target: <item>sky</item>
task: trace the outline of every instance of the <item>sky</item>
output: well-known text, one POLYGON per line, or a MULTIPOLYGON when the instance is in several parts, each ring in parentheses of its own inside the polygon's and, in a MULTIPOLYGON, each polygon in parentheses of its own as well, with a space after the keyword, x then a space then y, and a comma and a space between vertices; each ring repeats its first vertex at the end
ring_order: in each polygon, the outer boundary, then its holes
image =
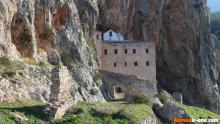
POLYGON ((220 11, 220 0, 208 0, 208 5, 211 11, 211 12, 215 12, 220 11))

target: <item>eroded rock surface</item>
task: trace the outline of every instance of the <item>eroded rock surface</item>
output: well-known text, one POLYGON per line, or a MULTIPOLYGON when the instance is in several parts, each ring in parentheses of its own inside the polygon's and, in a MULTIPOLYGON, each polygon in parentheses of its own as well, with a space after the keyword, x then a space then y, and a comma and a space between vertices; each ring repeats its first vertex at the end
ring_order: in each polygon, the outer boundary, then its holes
POLYGON ((10 70, 7 72, 5 71, 1 77, 0 75, 0 102, 11 103, 16 102, 20 100, 24 101, 28 100, 32 100, 46 102, 49 100, 50 88, 51 83, 50 76, 50 69, 42 68, 30 65, 22 65, 22 68, 15 70, 10 70))
MULTIPOLYGON (((105 101, 97 85, 93 85, 97 82, 93 79, 93 72, 97 70, 98 66, 95 60, 95 50, 88 45, 91 38, 90 34, 94 29, 98 20, 98 12, 97 1, 79 0, 72 1, 66 0, 33 0, 29 1, 25 0, 9 0, 11 1, 0 0, 0 57, 6 56, 12 60, 23 61, 27 58, 32 59, 37 62, 48 62, 55 66, 64 64, 70 70, 86 70, 85 72, 79 71, 73 71, 74 75, 70 74, 73 78, 72 82, 75 82, 74 79, 76 80, 76 88, 74 89, 76 100, 95 101, 105 101), (95 90, 98 94, 91 94, 91 90, 95 90), (78 74, 82 76, 77 77, 78 74), (83 92, 80 93, 82 88, 83 92)), ((51 85, 41 85, 42 81, 31 75, 27 74, 28 76, 24 78, 25 81, 15 80, 18 82, 25 87, 17 88, 13 88, 18 92, 14 93, 24 94, 25 93, 24 98, 44 101, 48 101, 48 97, 47 99, 31 97, 33 93, 29 93, 30 89, 33 92, 41 91, 41 86, 45 86, 47 96, 50 92, 49 89, 51 85), (24 83, 29 81, 32 85, 32 80, 35 80, 34 85, 36 87, 26 87, 24 83)), ((7 95, 8 97, 14 95, 11 90, 7 91, 3 88, 3 84, 1 91, 2 97, 7 95)), ((1 81, 10 87, 14 87, 14 85, 10 84, 11 81, 4 78, 1 81)), ((47 78, 47 82, 51 83, 53 79, 47 78)))
POLYGON ((160 120, 162 122, 165 124, 168 124, 173 123, 173 119, 176 118, 182 118, 187 119, 191 118, 189 114, 182 108, 178 106, 176 101, 174 99, 170 94, 163 90, 164 91, 162 91, 158 94, 154 96, 154 99, 153 110, 155 114, 160 120))

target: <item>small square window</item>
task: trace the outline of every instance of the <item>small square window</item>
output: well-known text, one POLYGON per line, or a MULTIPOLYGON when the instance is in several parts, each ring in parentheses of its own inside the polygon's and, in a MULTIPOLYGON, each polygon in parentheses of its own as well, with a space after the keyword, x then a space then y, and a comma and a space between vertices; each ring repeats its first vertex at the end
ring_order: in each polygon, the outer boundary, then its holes
POLYGON ((117 54, 118 52, 117 48, 116 50, 115 48, 114 53, 117 54))
POLYGON ((118 64, 114 63, 114 67, 118 66, 116 65, 118 64))
POLYGON ((138 66, 138 62, 134 62, 134 66, 138 66))
POLYGON ((135 54, 136 53, 136 49, 133 49, 133 53, 135 54))
POLYGON ((146 53, 149 53, 149 49, 146 49, 146 53))
POLYGON ((127 62, 123 63, 126 65, 124 66, 127 66, 127 62))
POLYGON ((146 66, 149 66, 149 61, 146 61, 146 66))
POLYGON ((126 55, 128 52, 128 50, 126 49, 124 51, 126 55))
POLYGON ((107 49, 104 49, 104 54, 107 54, 107 49))

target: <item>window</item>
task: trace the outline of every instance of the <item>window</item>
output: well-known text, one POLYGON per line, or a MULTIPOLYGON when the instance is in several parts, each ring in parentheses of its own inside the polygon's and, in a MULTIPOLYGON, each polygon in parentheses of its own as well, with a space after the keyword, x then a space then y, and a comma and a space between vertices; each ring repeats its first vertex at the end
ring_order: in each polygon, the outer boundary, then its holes
POLYGON ((114 52, 116 55, 118 53, 117 49, 115 49, 114 52))
POLYGON ((138 62, 134 62, 134 66, 138 66, 138 62))
POLYGON ((112 31, 110 31, 109 34, 110 37, 112 37, 112 31))
POLYGON ((128 50, 126 49, 124 51, 126 55, 128 52, 128 50))
POLYGON ((149 61, 146 61, 146 66, 149 66, 149 61))
POLYGON ((133 53, 135 54, 136 53, 136 49, 133 49, 133 53))
POLYGON ((104 54, 107 54, 107 49, 104 49, 104 54))
POLYGON ((146 49, 146 53, 149 53, 149 51, 150 50, 146 49))
POLYGON ((127 66, 127 62, 123 63, 126 65, 124 66, 127 66))
POLYGON ((118 64, 114 63, 114 67, 118 66, 116 65, 118 64))

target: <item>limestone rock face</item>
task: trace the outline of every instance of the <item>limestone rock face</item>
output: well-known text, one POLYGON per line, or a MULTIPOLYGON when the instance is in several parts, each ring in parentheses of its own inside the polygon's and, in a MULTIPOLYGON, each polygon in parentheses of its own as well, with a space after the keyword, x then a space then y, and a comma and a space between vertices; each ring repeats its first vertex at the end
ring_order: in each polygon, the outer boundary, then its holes
POLYGON ((133 39, 145 41, 150 40, 148 39, 158 42, 160 38, 159 35, 159 30, 160 23, 162 18, 161 17, 162 8, 164 1, 165 0, 135 0, 137 1, 131 0, 123 0, 119 1, 109 0, 98 0, 98 3, 100 15, 100 23, 105 26, 113 29, 120 32, 124 35, 129 39, 133 39))
POLYGON ((217 76, 214 52, 214 46, 211 37, 209 25, 209 13, 206 0, 135 0, 123 0, 119 1, 109 0, 98 0, 98 3, 100 15, 100 24, 106 27, 110 27, 115 30, 120 32, 129 38, 134 38, 140 40, 146 41, 150 40, 156 42, 157 46, 157 79, 161 87, 171 93, 176 92, 182 93, 184 102, 193 105, 204 106, 214 111, 218 111, 219 97, 219 90, 216 82, 217 76))
POLYGON ((6 71, 4 75, 0 76, 0 102, 12 103, 21 100, 33 100, 45 102, 49 100, 50 88, 51 83, 50 76, 50 69, 47 69, 34 66, 27 65, 23 65, 23 67, 15 71, 13 70, 9 72, 8 73, 12 73, 14 75, 10 77, 8 77, 6 71))
POLYGON ((85 68, 80 68, 82 69, 73 69, 70 71, 73 78, 76 82, 76 87, 78 87, 76 95, 76 98, 77 96, 79 100, 85 100, 89 102, 92 102, 105 101, 105 100, 101 92, 100 88, 102 85, 102 83, 101 78, 97 78, 95 82, 93 76, 91 75, 89 70, 85 68), (80 95, 81 97, 78 96, 80 95))
POLYGON ((13 17, 17 10, 17 8, 16 4, 17 4, 15 0, 10 1, 6 1, 2 0, 0 2, 0 20, 0 56, 6 56, 10 57, 10 58, 15 60, 20 59, 21 55, 17 52, 14 44, 12 44, 11 39, 11 24, 13 17))
MULTIPOLYGON (((21 61, 25 60, 26 58, 30 58, 39 62, 45 61, 56 66, 59 65, 63 65, 67 66, 71 74, 71 70, 86 70, 86 72, 79 72, 82 76, 76 81, 72 78, 72 82, 75 82, 76 88, 70 90, 74 90, 75 94, 76 100, 95 101, 105 101, 100 91, 98 86, 93 85, 95 82, 92 75, 94 71, 98 69, 98 66, 95 60, 95 51, 89 44, 91 37, 91 33, 95 27, 99 16, 98 8, 96 0, 92 1, 88 0, 21 0, 0 0, 0 57, 6 56, 12 60, 21 61), (98 92, 97 95, 92 95, 90 89, 94 89, 98 92), (84 89, 83 94, 79 93, 78 89, 84 89), (83 86, 88 85, 87 88, 83 86), (82 83, 81 80, 85 80, 82 83)), ((29 74, 27 80, 36 80, 34 89, 32 89, 33 92, 40 88, 42 82, 29 74)), ((1 88, 1 94, 10 96, 12 91, 8 92, 1 88)), ((32 99, 26 91, 31 90, 26 87, 28 89, 21 91, 26 93, 28 95, 22 95, 28 99, 32 99)), ((44 87, 47 89, 47 96, 50 92, 48 89, 50 88, 50 84, 44 87)), ((12 82, 4 79, 3 81, 6 83, 12 82)), ((42 99, 42 101, 46 101, 49 99, 42 99)), ((10 86, 14 87, 14 85, 8 84, 10 86)), ((52 80, 48 79, 51 84, 52 80)), ((71 77, 75 77, 75 75, 71 75, 71 77)), ((21 80, 21 84, 25 82, 21 80)), ((75 71, 72 72, 76 75, 75 71)))
POLYGON ((23 58, 24 57, 28 57, 32 58, 34 55, 36 51, 36 47, 34 22, 34 17, 35 13, 34 8, 34 1, 27 1, 19 0, 21 1, 17 1, 17 12, 13 15, 13 19, 8 23, 11 23, 11 41, 15 46, 17 50, 23 58))
POLYGON ((158 44, 157 59, 157 68, 158 80, 163 88, 167 90, 171 93, 177 91, 182 93, 184 101, 192 105, 203 106, 213 111, 219 112, 219 91, 216 80, 217 78, 217 74, 215 62, 214 50, 214 46, 211 37, 209 26, 209 14, 207 6, 207 1, 203 0, 179 1, 172 1, 172 0, 165 3, 166 7, 164 9, 165 13, 163 15, 163 24, 160 36, 163 38, 158 44))
POLYGON ((212 38, 215 45, 214 44, 215 48, 216 62, 217 70, 220 71, 220 42, 216 36, 214 35, 212 35, 212 38))

